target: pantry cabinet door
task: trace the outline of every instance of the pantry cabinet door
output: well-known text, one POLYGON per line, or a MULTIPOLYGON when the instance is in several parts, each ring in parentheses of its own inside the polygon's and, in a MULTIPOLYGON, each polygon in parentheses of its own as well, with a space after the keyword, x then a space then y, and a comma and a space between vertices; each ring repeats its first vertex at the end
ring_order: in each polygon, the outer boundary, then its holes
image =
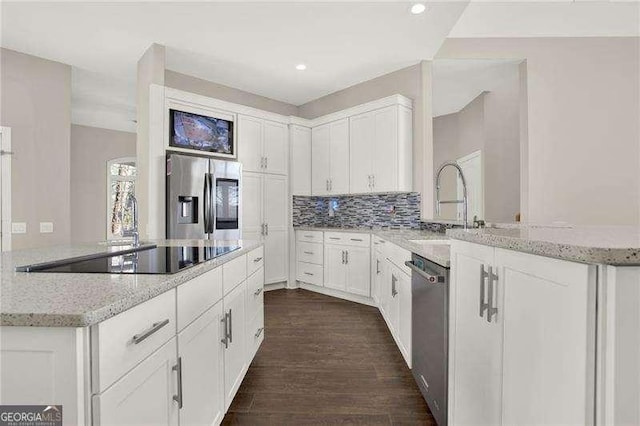
POLYGON ((349 194, 349 124, 348 119, 343 119, 330 124, 331 128, 330 143, 330 194, 349 194))
POLYGON ((345 258, 345 247, 336 245, 325 244, 324 251, 324 287, 345 291, 346 289, 347 270, 344 262, 345 258))
POLYGON ((505 250, 496 249, 496 264, 500 266, 498 292, 504 296, 503 308, 496 313, 503 318, 504 326, 502 385, 502 421, 504 425, 519 424, 595 424, 593 403, 595 394, 593 379, 595 346, 595 266, 553 259, 505 250))
POLYGON ((481 272, 494 264, 494 248, 475 244, 453 241, 451 252, 451 260, 449 346, 449 424, 476 424, 497 425, 501 424, 502 372, 502 315, 494 316, 493 321, 488 323, 486 312, 480 315, 481 298, 486 301, 488 290, 488 279, 484 278, 484 292, 481 296, 483 278, 481 272))
POLYGON ((265 163, 264 172, 283 175, 287 174, 288 145, 287 126, 283 124, 267 121, 263 121, 263 151, 265 159, 265 163))
POLYGON ((177 374, 174 368, 177 364, 176 355, 176 338, 172 339, 119 380, 100 394, 93 396, 93 424, 100 426, 118 426, 122 425, 141 426, 151 425, 164 426, 178 426, 178 403, 173 399, 177 394, 177 374))
POLYGON ((263 162, 263 150, 262 146, 263 136, 263 124, 262 120, 253 117, 240 115, 238 118, 238 142, 237 146, 238 152, 238 159, 243 165, 243 171, 259 172, 263 170, 262 166, 263 162))
POLYGON ((372 159, 372 190, 375 192, 381 192, 398 191, 398 157, 399 153, 398 138, 398 129, 397 106, 393 106, 372 112, 372 125, 374 136, 369 143, 372 159))
POLYGON ((288 198, 287 181, 286 176, 264 175, 264 194, 263 199, 264 217, 264 221, 266 225, 265 248, 265 283, 269 284, 286 281, 287 277, 288 253, 287 236, 288 198))
POLYGON ((330 124, 326 124, 312 129, 312 195, 324 195, 328 194, 328 183, 331 171, 331 131, 330 124))
POLYGON ((261 239, 263 231, 262 195, 263 191, 263 175, 258 173, 243 172, 242 189, 242 215, 243 239, 261 239))
POLYGON ((370 278, 370 251, 369 247, 347 247, 347 269, 348 273, 347 280, 347 291, 351 293, 369 297, 371 284, 370 278))
POLYGON ((182 331, 178 336, 178 353, 181 360, 182 378, 183 406, 179 413, 180 425, 185 426, 212 425, 220 424, 224 415, 224 386, 223 339, 222 320, 224 304, 220 301, 182 331))
POLYGON ((373 179, 372 174, 372 164, 374 148, 374 113, 364 113, 350 118, 350 140, 349 144, 350 156, 350 178, 349 183, 350 189, 350 193, 362 193, 371 192, 373 179))

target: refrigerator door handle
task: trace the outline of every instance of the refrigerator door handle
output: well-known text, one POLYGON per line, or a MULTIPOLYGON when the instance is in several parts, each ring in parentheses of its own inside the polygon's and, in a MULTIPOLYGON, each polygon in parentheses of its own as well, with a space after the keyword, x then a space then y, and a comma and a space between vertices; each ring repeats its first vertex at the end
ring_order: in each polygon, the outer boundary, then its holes
POLYGON ((215 197, 214 197, 216 189, 214 188, 215 182, 214 176, 212 173, 208 173, 209 185, 209 192, 208 196, 209 204, 209 218, 208 216, 209 226, 208 233, 212 234, 214 233, 215 221, 216 220, 214 203, 215 197))
POLYGON ((204 182, 203 205, 203 212, 204 232, 205 234, 209 232, 209 220, 210 214, 209 216, 210 206, 210 189, 209 184, 210 182, 208 173, 204 173, 204 182))

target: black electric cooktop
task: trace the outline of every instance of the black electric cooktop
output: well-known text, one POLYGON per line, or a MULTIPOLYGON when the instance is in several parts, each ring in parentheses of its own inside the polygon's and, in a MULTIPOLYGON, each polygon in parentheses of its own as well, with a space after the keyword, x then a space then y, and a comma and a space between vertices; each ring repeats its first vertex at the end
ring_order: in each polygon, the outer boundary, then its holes
POLYGON ((138 250, 121 253, 109 254, 70 259, 17 267, 15 271, 22 272, 74 273, 138 274, 171 274, 179 272, 198 264, 218 257, 241 248, 241 246, 214 246, 204 247, 194 246, 160 247, 152 246, 138 250))

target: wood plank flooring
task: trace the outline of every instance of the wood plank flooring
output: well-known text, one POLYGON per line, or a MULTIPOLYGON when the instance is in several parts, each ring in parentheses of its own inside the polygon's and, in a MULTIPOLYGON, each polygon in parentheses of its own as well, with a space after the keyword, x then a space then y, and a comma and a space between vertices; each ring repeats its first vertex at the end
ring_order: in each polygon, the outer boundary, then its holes
POLYGON ((223 421, 223 425, 331 425, 338 424, 361 425, 436 425, 380 313, 375 308, 299 289, 295 290, 276 290, 265 293, 265 339, 223 421))

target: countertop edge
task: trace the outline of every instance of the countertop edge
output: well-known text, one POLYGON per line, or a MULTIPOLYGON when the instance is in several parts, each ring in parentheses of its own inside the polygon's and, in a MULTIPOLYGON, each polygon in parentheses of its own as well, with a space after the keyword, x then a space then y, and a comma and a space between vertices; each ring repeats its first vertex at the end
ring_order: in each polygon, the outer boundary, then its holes
POLYGON ((446 231, 447 236, 452 239, 536 255, 580 263, 597 265, 620 266, 640 266, 640 249, 632 248, 605 248, 582 246, 556 242, 521 238, 500 235, 480 234, 456 229, 446 231))
POLYGON ((167 275, 167 281, 157 285, 126 296, 107 305, 83 313, 63 314, 37 313, 14 313, 0 312, 0 326, 22 327, 71 328, 78 328, 89 327, 104 321, 177 287, 199 276, 225 264, 265 244, 261 242, 253 242, 244 247, 175 274, 167 275))

